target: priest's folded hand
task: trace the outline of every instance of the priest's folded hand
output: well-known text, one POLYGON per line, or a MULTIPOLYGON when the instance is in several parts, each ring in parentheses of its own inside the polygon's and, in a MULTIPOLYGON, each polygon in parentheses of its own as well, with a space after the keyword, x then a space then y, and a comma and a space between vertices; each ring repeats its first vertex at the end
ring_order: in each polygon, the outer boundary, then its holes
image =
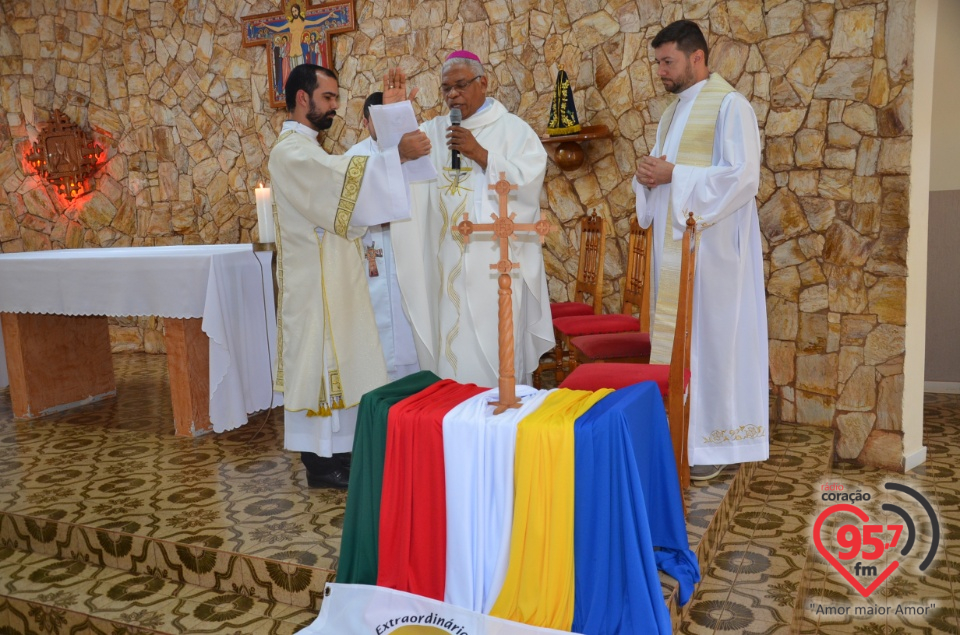
POLYGON ((641 158, 640 162, 635 175, 639 183, 651 188, 672 182, 672 173, 674 165, 666 160, 666 155, 660 157, 646 156, 641 158))
POLYGON ((419 130, 406 133, 402 136, 398 146, 398 150, 400 157, 402 163, 410 160, 414 160, 429 154, 431 147, 430 141, 426 134, 419 130))

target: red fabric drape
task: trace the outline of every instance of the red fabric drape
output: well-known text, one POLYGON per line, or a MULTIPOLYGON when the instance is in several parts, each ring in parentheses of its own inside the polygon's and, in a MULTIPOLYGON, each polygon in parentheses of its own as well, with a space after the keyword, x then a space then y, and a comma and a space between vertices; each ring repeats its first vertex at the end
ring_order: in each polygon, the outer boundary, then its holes
POLYGON ((452 380, 443 380, 393 406, 388 414, 388 430, 380 513, 379 551, 380 557, 377 585, 412 593, 442 601, 444 597, 446 565, 446 512, 442 424, 444 415, 460 403, 486 390, 473 384, 462 385, 452 380))

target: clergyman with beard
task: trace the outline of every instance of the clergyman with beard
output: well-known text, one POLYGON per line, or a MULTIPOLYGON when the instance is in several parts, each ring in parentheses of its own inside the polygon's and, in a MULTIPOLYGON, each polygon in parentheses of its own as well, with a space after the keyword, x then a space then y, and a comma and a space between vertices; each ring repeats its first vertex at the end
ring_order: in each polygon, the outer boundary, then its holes
MULTIPOLYGON (((359 241, 369 227, 409 217, 408 194, 400 163, 427 155, 431 142, 420 130, 404 135, 398 146, 369 155, 333 156, 322 149, 318 136, 332 125, 338 105, 339 84, 335 72, 317 65, 304 64, 292 69, 284 87, 288 117, 270 154, 268 163, 274 202, 279 296, 276 389, 284 393, 284 449, 301 452, 309 486, 346 488, 349 478, 348 457, 352 448, 359 397, 388 381, 369 293, 359 241)), ((384 103, 406 100, 405 75, 394 69, 385 76, 384 103)))
POLYGON ((666 91, 678 96, 660 118, 654 150, 640 160, 633 183, 640 226, 653 226, 653 318, 651 363, 669 364, 677 315, 681 242, 687 213, 692 211, 697 221, 699 244, 694 291, 689 404, 689 460, 693 480, 713 479, 728 464, 767 460, 769 449, 767 322, 760 231, 756 198, 760 181, 760 139, 757 121, 752 105, 716 72, 709 71, 707 42, 696 23, 684 20, 667 25, 652 41, 658 75, 666 91))

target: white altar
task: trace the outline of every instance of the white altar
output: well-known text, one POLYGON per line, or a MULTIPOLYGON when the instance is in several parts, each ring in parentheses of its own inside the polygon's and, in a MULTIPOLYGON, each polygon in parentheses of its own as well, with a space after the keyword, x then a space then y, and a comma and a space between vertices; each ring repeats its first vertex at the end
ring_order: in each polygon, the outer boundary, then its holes
MULTIPOLYGON (((23 346, 11 343, 30 332, 29 319, 53 316, 77 316, 77 320, 97 320, 86 316, 160 316, 164 318, 175 415, 178 419, 178 393, 196 392, 198 385, 207 384, 206 403, 194 398, 189 421, 177 421, 177 434, 191 434, 210 428, 219 433, 246 424, 247 414, 282 404, 282 398, 272 391, 272 367, 277 330, 269 252, 254 252, 250 244, 64 250, 0 255, 0 303, 8 361, 0 378, 10 382, 12 400, 16 402, 15 393, 24 393, 24 372, 15 373, 13 356, 25 360, 23 346), (203 377, 193 368, 199 360, 203 377)), ((100 332, 106 325, 105 317, 68 341, 68 348, 88 346, 103 348, 100 332)), ((27 418, 112 394, 107 388, 112 381, 112 366, 109 381, 96 389, 104 392, 50 405, 41 411, 16 411, 17 416, 27 418)), ((41 338, 56 337, 55 333, 44 332, 41 338)))

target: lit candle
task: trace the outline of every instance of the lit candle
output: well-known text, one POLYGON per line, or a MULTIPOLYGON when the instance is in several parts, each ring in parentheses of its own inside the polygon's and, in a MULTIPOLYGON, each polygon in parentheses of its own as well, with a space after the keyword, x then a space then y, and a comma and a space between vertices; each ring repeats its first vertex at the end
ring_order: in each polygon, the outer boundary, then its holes
POLYGON ((270 188, 264 187, 262 183, 255 189, 257 208, 259 236, 261 243, 271 243, 275 242, 275 234, 271 195, 270 188))

